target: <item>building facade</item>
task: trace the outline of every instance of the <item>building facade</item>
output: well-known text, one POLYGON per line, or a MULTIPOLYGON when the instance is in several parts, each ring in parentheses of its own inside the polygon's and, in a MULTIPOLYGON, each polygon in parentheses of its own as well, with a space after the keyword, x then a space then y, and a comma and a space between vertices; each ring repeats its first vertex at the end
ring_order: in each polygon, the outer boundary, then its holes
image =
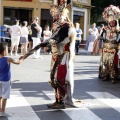
MULTIPOLYGON (((3 24, 12 25, 12 21, 15 19, 19 19, 21 22, 25 20, 28 21, 29 25, 31 23, 34 16, 38 16, 40 19, 40 24, 44 30, 44 28, 45 24, 49 24, 51 27, 52 23, 52 18, 49 11, 51 5, 53 0, 2 0, 1 7, 1 24, 3 24)), ((83 32, 83 34, 82 39, 85 40, 87 39, 88 33, 88 29, 90 25, 90 18, 91 4, 91 0, 73 0, 71 9, 69 9, 69 16, 73 23, 78 22, 80 23, 81 28, 83 32)))

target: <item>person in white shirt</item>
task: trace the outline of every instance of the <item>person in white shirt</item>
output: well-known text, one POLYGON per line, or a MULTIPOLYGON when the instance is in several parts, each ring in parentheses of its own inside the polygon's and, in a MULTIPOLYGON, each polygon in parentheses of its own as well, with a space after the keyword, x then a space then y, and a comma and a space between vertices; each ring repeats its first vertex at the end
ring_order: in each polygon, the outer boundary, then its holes
POLYGON ((27 26, 27 21, 23 21, 21 29, 21 35, 20 39, 21 49, 21 54, 26 54, 27 52, 28 40, 28 36, 29 32, 27 26))
MULTIPOLYGON (((51 37, 52 33, 50 30, 50 28, 48 24, 47 26, 46 24, 45 29, 43 32, 43 38, 44 42, 51 37)), ((44 54, 49 54, 47 53, 48 47, 44 47, 44 54)))
MULTIPOLYGON (((39 34, 37 35, 40 40, 40 44, 41 42, 41 40, 42 28, 39 23, 39 20, 38 23, 38 28, 41 30, 37 33, 39 34)), ((40 53, 39 58, 43 59, 41 58, 43 58, 40 53)), ((38 50, 41 51, 41 48, 38 50)))
POLYGON ((11 50, 10 54, 11 56, 14 48, 15 46, 15 56, 19 55, 17 54, 18 50, 18 47, 20 39, 21 33, 21 29, 19 25, 19 20, 15 20, 14 23, 14 25, 10 28, 11 40, 11 50))
POLYGON ((96 23, 93 23, 92 28, 89 28, 88 32, 89 30, 89 36, 87 41, 86 50, 89 52, 93 53, 93 46, 94 42, 97 38, 98 33, 98 29, 96 27, 96 23))
POLYGON ((41 40, 42 28, 39 23, 38 21, 38 26, 39 24, 38 28, 41 30, 38 32, 38 36, 41 40))

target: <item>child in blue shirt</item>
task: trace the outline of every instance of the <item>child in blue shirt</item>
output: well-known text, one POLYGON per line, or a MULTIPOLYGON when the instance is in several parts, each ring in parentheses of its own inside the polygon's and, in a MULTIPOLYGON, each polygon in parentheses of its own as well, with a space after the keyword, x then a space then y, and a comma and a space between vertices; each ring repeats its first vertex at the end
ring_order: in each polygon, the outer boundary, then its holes
POLYGON ((0 43, 0 116, 4 116, 5 115, 5 111, 7 100, 8 98, 9 100, 10 94, 10 89, 11 83, 10 79, 11 81, 11 76, 10 63, 16 64, 20 64, 23 60, 19 60, 17 61, 9 57, 4 57, 8 54, 7 47, 6 43, 0 43))

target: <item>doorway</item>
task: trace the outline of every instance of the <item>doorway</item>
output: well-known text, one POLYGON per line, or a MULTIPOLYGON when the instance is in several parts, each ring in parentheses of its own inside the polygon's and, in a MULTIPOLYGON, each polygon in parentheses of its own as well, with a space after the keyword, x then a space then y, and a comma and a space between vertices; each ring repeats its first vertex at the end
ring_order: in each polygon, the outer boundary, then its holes
POLYGON ((13 25, 13 21, 17 19, 18 20, 20 20, 20 22, 27 21, 29 25, 32 21, 32 9, 28 9, 20 8, 19 9, 15 8, 4 8, 4 24, 11 25, 13 25))
MULTIPOLYGON (((53 19, 51 15, 50 14, 50 10, 48 9, 41 9, 41 26, 44 31, 44 28, 46 24, 50 26, 50 30, 52 27, 53 19)), ((43 37, 43 34, 42 35, 43 37)))

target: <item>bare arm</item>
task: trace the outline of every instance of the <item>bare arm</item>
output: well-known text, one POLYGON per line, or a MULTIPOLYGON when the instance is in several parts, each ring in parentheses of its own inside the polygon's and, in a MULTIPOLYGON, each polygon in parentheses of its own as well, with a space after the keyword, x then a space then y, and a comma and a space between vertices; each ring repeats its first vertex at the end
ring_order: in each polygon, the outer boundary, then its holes
POLYGON ((12 30, 10 28, 9 33, 12 34, 12 30))
POLYGON ((19 64, 23 62, 23 59, 21 59, 17 61, 12 58, 8 58, 8 63, 19 64))
POLYGON ((31 50, 30 49, 29 53, 25 54, 25 55, 20 57, 19 59, 25 59, 32 54, 37 50, 41 48, 41 47, 45 47, 50 43, 48 42, 43 42, 45 43, 41 43, 36 46, 31 50))
POLYGON ((19 32, 20 36, 22 34, 21 29, 20 27, 19 32))
MULTIPOLYGON (((32 54, 42 46, 40 46, 41 45, 41 43, 36 46, 35 46, 36 47, 29 51, 30 52, 24 55, 22 58, 25 59, 32 54)), ((20 58, 21 58, 21 57, 20 58)))
POLYGON ((35 30, 36 28, 38 32, 40 32, 40 28, 37 26, 35 26, 35 30))

